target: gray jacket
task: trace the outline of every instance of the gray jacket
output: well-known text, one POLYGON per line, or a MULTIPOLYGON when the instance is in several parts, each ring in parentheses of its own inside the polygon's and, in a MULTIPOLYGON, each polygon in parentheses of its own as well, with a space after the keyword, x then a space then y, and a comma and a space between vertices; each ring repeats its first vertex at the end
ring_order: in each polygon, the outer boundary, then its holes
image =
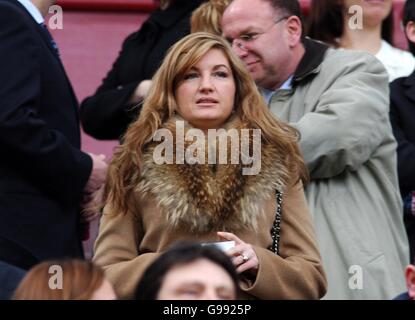
POLYGON ((270 109, 279 119, 288 122, 301 132, 300 146, 311 174, 311 182, 305 187, 306 195, 314 223, 328 281, 328 291, 325 297, 331 299, 390 299, 405 290, 404 271, 409 261, 408 241, 403 223, 402 207, 397 178, 396 145, 389 121, 388 74, 378 60, 367 53, 330 49, 320 43, 306 39, 305 44, 306 52, 293 77, 292 89, 276 91, 270 101, 270 109))

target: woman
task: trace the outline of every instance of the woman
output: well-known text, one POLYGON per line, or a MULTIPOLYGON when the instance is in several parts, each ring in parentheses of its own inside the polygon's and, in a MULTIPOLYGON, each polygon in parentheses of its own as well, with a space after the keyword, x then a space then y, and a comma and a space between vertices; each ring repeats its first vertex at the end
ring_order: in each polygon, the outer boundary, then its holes
POLYGON ((204 0, 160 0, 160 6, 158 10, 154 11, 137 32, 130 34, 124 41, 122 49, 108 74, 94 94, 83 101, 80 110, 81 121, 85 132, 97 139, 120 139, 140 109, 139 104, 147 93, 151 84, 150 80, 161 63, 168 49, 177 41, 190 33, 190 18, 192 11, 198 7, 204 0))
POLYGON ((135 300, 235 300, 238 292, 238 276, 235 268, 230 259, 222 252, 218 248, 210 246, 203 246, 197 243, 190 243, 182 242, 175 245, 159 257, 145 272, 143 277, 137 287, 135 295, 135 300))
POLYGON ((74 259, 72 260, 46 261, 41 263, 32 268, 23 279, 15 291, 13 298, 15 300, 112 300, 116 298, 112 285, 105 279, 103 271, 98 267, 87 261, 74 259))
POLYGON ((415 59, 410 53, 399 49, 392 46, 393 42, 393 5, 392 0, 378 1, 354 0, 312 0, 310 8, 308 28, 308 36, 326 42, 335 47, 366 51, 374 55, 382 62, 389 74, 389 82, 397 78, 410 75, 415 66, 415 59))
POLYGON ((153 79, 154 83, 144 103, 140 117, 129 127, 123 144, 115 154, 109 172, 103 198, 105 205, 98 237, 96 241, 94 261, 103 268, 123 299, 132 297, 135 285, 142 276, 144 271, 169 245, 179 240, 210 242, 222 240, 235 241, 235 246, 227 251, 242 278, 242 289, 246 295, 262 299, 298 298, 317 299, 324 295, 326 284, 310 216, 304 196, 302 180, 306 180, 306 169, 297 144, 297 131, 280 122, 271 115, 244 65, 232 52, 225 40, 218 36, 206 33, 195 33, 179 41, 171 50, 153 79), (281 238, 278 244, 278 222, 281 192, 282 202, 281 238), (212 135, 221 132, 229 135, 230 139, 218 138, 212 135), (280 194, 276 201, 276 190, 280 194), (273 224, 276 228, 271 235, 273 224))

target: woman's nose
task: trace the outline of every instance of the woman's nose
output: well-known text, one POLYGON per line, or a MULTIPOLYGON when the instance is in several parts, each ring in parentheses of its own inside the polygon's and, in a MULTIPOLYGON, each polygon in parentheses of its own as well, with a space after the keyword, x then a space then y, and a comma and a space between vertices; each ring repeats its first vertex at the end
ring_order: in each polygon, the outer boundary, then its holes
POLYGON ((210 75, 208 76, 203 76, 201 80, 200 86, 200 90, 203 91, 210 91, 214 89, 214 84, 213 86, 212 80, 210 76, 210 75))

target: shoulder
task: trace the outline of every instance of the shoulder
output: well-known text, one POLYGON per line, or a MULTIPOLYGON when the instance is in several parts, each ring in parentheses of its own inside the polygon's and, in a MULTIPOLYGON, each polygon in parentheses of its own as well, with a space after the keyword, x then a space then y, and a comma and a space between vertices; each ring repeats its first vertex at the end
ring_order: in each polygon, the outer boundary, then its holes
POLYGON ((405 80, 409 77, 400 77, 402 78, 398 78, 391 82, 390 85, 391 95, 395 92, 401 91, 403 89, 405 80))
POLYGON ((404 50, 394 47, 387 42, 383 40, 382 39, 382 43, 381 48, 377 54, 375 55, 379 58, 387 58, 392 60, 390 61, 394 61, 397 63, 403 64, 405 62, 411 61, 415 60, 415 59, 412 54, 408 51, 404 50), (404 61, 394 60, 396 59, 404 59, 404 61))
POLYGON ((26 10, 17 3, 15 4, 5 1, 0 1, 0 38, 13 37, 17 36, 15 34, 30 33, 33 35, 34 26, 36 23, 30 15, 30 14, 24 11, 26 10))
POLYGON ((129 34, 123 41, 122 47, 124 48, 128 47, 131 43, 133 43, 140 33, 140 30, 136 31, 135 31, 129 34))
POLYGON ((322 64, 324 67, 339 71, 346 70, 365 70, 376 73, 386 73, 385 69, 381 62, 373 55, 369 53, 363 51, 343 49, 341 48, 335 49, 330 47, 327 51, 325 58, 322 64))
POLYGON ((407 90, 412 90, 415 86, 415 70, 413 70, 412 74, 406 77, 401 77, 396 79, 390 83, 390 88, 392 98, 395 94, 400 94, 407 90))
POLYGON ((6 25, 12 23, 10 22, 16 23, 17 21, 21 21, 28 20, 28 16, 24 11, 25 9, 20 7, 18 3, 15 4, 10 2, 4 1, 0 1, 0 18, 1 16, 0 23, 2 25, 6 25))
POLYGON ((394 47, 385 41, 382 41, 382 45, 380 51, 376 54, 376 58, 379 59, 388 71, 391 80, 395 79, 400 77, 407 76, 412 72, 415 67, 415 58, 410 52, 394 47))

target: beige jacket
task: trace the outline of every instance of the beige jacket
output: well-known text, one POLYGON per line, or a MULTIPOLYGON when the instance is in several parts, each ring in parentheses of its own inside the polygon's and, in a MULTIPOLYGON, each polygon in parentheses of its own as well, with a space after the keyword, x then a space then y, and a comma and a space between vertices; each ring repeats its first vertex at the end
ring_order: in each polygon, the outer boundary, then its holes
POLYGON ((256 176, 241 176, 239 165, 218 165, 214 171, 210 165, 154 165, 151 147, 143 156, 142 177, 132 201, 132 211, 125 215, 113 213, 109 205, 105 207, 95 248, 94 262, 103 268, 121 298, 132 298, 136 286, 146 268, 164 251, 177 240, 191 240, 203 242, 219 241, 216 235, 217 231, 233 232, 244 241, 253 245, 259 260, 259 271, 254 283, 245 282, 242 289, 246 294, 259 299, 317 299, 325 295, 326 281, 310 215, 305 199, 302 182, 284 184, 283 173, 279 170, 280 162, 278 154, 272 146, 264 145, 262 149, 262 171, 256 176), (268 249, 272 243, 270 230, 274 222, 276 205, 275 194, 276 187, 283 191, 280 256, 276 255, 268 249))
POLYGON ((279 90, 271 97, 270 110, 282 120, 288 122, 301 132, 300 148, 310 171, 311 181, 306 187, 305 192, 315 226, 324 266, 328 279, 328 292, 326 298, 333 299, 391 299, 405 290, 404 270, 409 261, 408 241, 403 223, 402 207, 397 176, 396 143, 392 133, 389 117, 389 102, 387 73, 379 61, 368 53, 329 49, 324 52, 321 43, 306 41, 306 56, 293 79, 293 90, 279 90))

